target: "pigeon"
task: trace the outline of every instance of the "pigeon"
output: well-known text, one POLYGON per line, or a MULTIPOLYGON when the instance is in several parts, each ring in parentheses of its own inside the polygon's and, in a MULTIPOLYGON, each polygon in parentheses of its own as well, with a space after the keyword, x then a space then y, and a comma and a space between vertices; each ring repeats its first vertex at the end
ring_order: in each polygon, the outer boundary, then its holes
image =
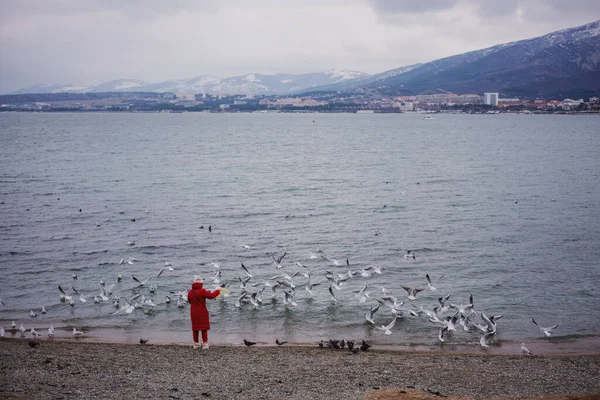
POLYGON ((279 339, 276 339, 276 344, 279 346, 281 346, 289 342, 285 341, 279 341, 279 339))
POLYGON ((361 346, 360 345, 360 350, 365 351, 366 351, 372 346, 370 345, 363 340, 361 346))
POLYGON ((245 346, 250 347, 256 344, 257 343, 249 341, 245 339, 244 338, 244 342, 245 346))
POLYGON ((142 346, 143 345, 147 344, 149 340, 145 340, 141 338, 140 338, 139 342, 142 346))

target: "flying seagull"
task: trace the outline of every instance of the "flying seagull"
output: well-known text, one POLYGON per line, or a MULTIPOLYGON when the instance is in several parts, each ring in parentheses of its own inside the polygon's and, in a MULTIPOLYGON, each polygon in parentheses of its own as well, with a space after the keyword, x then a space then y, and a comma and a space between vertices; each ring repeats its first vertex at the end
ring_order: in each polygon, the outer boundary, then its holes
POLYGON ((544 333, 547 337, 551 336, 551 332, 555 329, 556 329, 558 325, 550 326, 552 327, 543 327, 539 325, 538 324, 534 319, 535 318, 531 317, 532 322, 544 333))

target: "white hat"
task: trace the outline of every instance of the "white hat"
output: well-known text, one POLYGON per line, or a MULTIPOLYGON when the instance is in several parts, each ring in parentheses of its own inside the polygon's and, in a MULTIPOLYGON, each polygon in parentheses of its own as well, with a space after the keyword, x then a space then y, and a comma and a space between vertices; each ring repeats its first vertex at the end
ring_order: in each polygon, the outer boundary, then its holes
POLYGON ((194 278, 194 283, 196 282, 203 283, 203 280, 201 276, 199 275, 195 275, 194 278))

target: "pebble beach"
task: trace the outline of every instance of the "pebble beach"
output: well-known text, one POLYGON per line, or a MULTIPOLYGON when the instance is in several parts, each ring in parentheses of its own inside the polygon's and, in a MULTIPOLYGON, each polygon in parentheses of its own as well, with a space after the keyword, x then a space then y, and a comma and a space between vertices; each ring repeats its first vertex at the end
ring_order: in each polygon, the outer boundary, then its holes
POLYGON ((523 356, 428 353, 374 349, 356 354, 343 350, 301 346, 270 347, 214 346, 207 350, 194 350, 189 346, 174 345, 87 343, 70 340, 62 340, 33 342, 25 339, 5 339, 0 341, 0 399, 83 399, 88 398, 127 399, 159 398, 170 399, 391 399, 442 398, 471 399, 508 398, 591 399, 600 398, 600 355, 523 356))

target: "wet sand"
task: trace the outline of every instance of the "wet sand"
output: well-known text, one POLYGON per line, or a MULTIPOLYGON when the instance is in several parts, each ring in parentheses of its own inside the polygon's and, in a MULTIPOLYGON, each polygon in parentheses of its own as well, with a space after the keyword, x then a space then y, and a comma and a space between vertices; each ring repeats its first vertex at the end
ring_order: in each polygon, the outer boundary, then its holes
POLYGON ((590 398, 600 398, 600 355, 516 356, 381 350, 377 348, 355 354, 343 350, 321 349, 317 347, 292 346, 272 347, 212 346, 209 350, 193 350, 190 346, 93 343, 74 341, 40 341, 38 346, 30 348, 28 339, 3 339, 0 344, 0 397, 9 399, 152 398, 196 399, 350 399, 437 398, 445 396, 476 399, 499 398, 564 398, 568 395, 586 395, 590 398))

